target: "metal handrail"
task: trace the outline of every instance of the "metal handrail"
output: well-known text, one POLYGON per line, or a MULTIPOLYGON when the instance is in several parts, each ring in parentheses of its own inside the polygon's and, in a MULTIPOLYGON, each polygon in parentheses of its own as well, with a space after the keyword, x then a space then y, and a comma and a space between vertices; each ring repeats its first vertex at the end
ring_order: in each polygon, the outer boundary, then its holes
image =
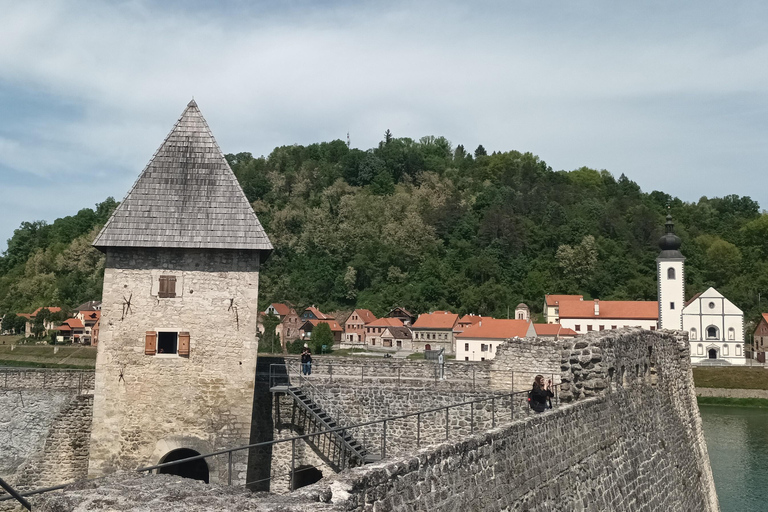
MULTIPOLYGON (((449 425, 447 421, 449 410, 471 404, 474 412, 474 405, 479 403, 492 402, 492 428, 496 426, 496 412, 495 401, 509 397, 510 403, 510 420, 514 422, 514 398, 526 399, 528 391, 519 391, 507 393, 498 393, 488 397, 415 412, 402 414, 381 419, 368 421, 345 427, 337 427, 318 432, 296 436, 284 439, 261 442, 213 452, 177 460, 139 468, 135 471, 141 473, 225 454, 229 454, 228 469, 229 480, 231 485, 232 465, 232 453, 239 451, 271 446, 290 441, 295 448, 295 442, 312 437, 335 433, 352 428, 358 428, 371 425, 382 424, 386 433, 386 423, 416 416, 418 420, 417 429, 420 424, 420 416, 445 410, 446 416, 446 439, 449 438, 449 425)), ((66 484, 20 493, 19 496, 24 497, 51 491, 62 489, 77 482, 71 482, 66 484)), ((557 390, 561 384, 554 385, 556 402, 559 406, 559 394, 557 390)), ((15 498, 11 496, 0 497, 0 502, 15 498)), ((386 442, 383 448, 382 458, 386 457, 386 442)), ((418 440, 416 446, 420 446, 418 440)), ((472 429, 474 433, 474 424, 472 429)))

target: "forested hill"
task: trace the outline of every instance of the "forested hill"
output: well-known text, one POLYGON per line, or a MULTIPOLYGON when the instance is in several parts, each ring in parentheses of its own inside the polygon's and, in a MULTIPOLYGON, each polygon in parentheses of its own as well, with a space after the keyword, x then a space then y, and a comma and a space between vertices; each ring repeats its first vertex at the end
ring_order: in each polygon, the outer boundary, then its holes
MULTIPOLYGON (((487 155, 481 145, 472 153, 441 138, 393 138, 389 132, 377 148, 366 151, 348 148, 344 141, 277 148, 265 159, 242 153, 226 156, 276 249, 261 272, 261 304, 287 300, 299 306, 315 304, 325 310, 365 307, 381 315, 397 304, 417 312, 439 309, 503 317, 521 301, 540 312, 545 293, 579 293, 601 299, 656 299, 655 259, 668 205, 674 217, 676 230, 683 240, 688 298, 712 284, 754 319, 758 313, 758 293, 768 290, 768 218, 749 197, 728 196, 685 203, 662 192, 645 193, 628 178, 586 168, 555 172, 534 154, 512 151, 487 155)), ((42 223, 25 224, 16 231, 0 264, 0 312, 24 312, 43 305, 73 304, 99 296, 103 259, 87 245, 115 205, 109 201, 47 226, 42 223)))

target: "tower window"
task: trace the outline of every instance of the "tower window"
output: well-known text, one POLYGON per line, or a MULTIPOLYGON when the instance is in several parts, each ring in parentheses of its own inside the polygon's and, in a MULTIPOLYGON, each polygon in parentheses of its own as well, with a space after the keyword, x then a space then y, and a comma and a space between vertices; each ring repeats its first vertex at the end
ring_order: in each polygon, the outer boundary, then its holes
POLYGON ((178 333, 174 332, 158 332, 158 354, 177 354, 178 337, 178 333))
POLYGON ((667 277, 669 280, 673 280, 676 279, 675 269, 672 267, 671 267, 667 269, 667 277))
POLYGON ((158 298, 176 298, 176 276, 159 276, 159 285, 158 298))
POLYGON ((706 333, 707 339, 718 339, 719 337, 719 333, 717 327, 713 326, 709 326, 708 328, 707 326, 706 333))
POLYGON ((731 340, 735 340, 735 329, 733 328, 729 328, 728 331, 728 339, 731 340))
POLYGON ((670 302, 670 309, 673 310, 675 309, 675 304, 674 302, 670 302))

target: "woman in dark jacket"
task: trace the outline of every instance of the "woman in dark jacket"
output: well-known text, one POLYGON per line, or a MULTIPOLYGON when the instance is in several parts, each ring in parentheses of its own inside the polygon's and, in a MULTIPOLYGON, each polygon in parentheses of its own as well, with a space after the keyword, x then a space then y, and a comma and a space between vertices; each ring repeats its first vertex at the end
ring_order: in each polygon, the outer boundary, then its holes
POLYGON ((550 388, 551 386, 551 381, 544 382, 544 377, 538 374, 535 378, 532 389, 529 393, 530 408, 539 413, 544 412, 548 407, 548 402, 550 398, 554 396, 554 395, 550 388))

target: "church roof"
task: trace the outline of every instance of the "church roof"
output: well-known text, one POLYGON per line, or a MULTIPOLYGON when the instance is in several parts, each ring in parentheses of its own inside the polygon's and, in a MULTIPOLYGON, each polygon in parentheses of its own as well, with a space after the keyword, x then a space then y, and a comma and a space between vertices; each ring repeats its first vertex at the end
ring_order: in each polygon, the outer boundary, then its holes
POLYGON ((93 243, 99 249, 110 247, 140 247, 261 250, 271 251, 273 247, 213 136, 196 103, 192 100, 159 148, 93 243))

